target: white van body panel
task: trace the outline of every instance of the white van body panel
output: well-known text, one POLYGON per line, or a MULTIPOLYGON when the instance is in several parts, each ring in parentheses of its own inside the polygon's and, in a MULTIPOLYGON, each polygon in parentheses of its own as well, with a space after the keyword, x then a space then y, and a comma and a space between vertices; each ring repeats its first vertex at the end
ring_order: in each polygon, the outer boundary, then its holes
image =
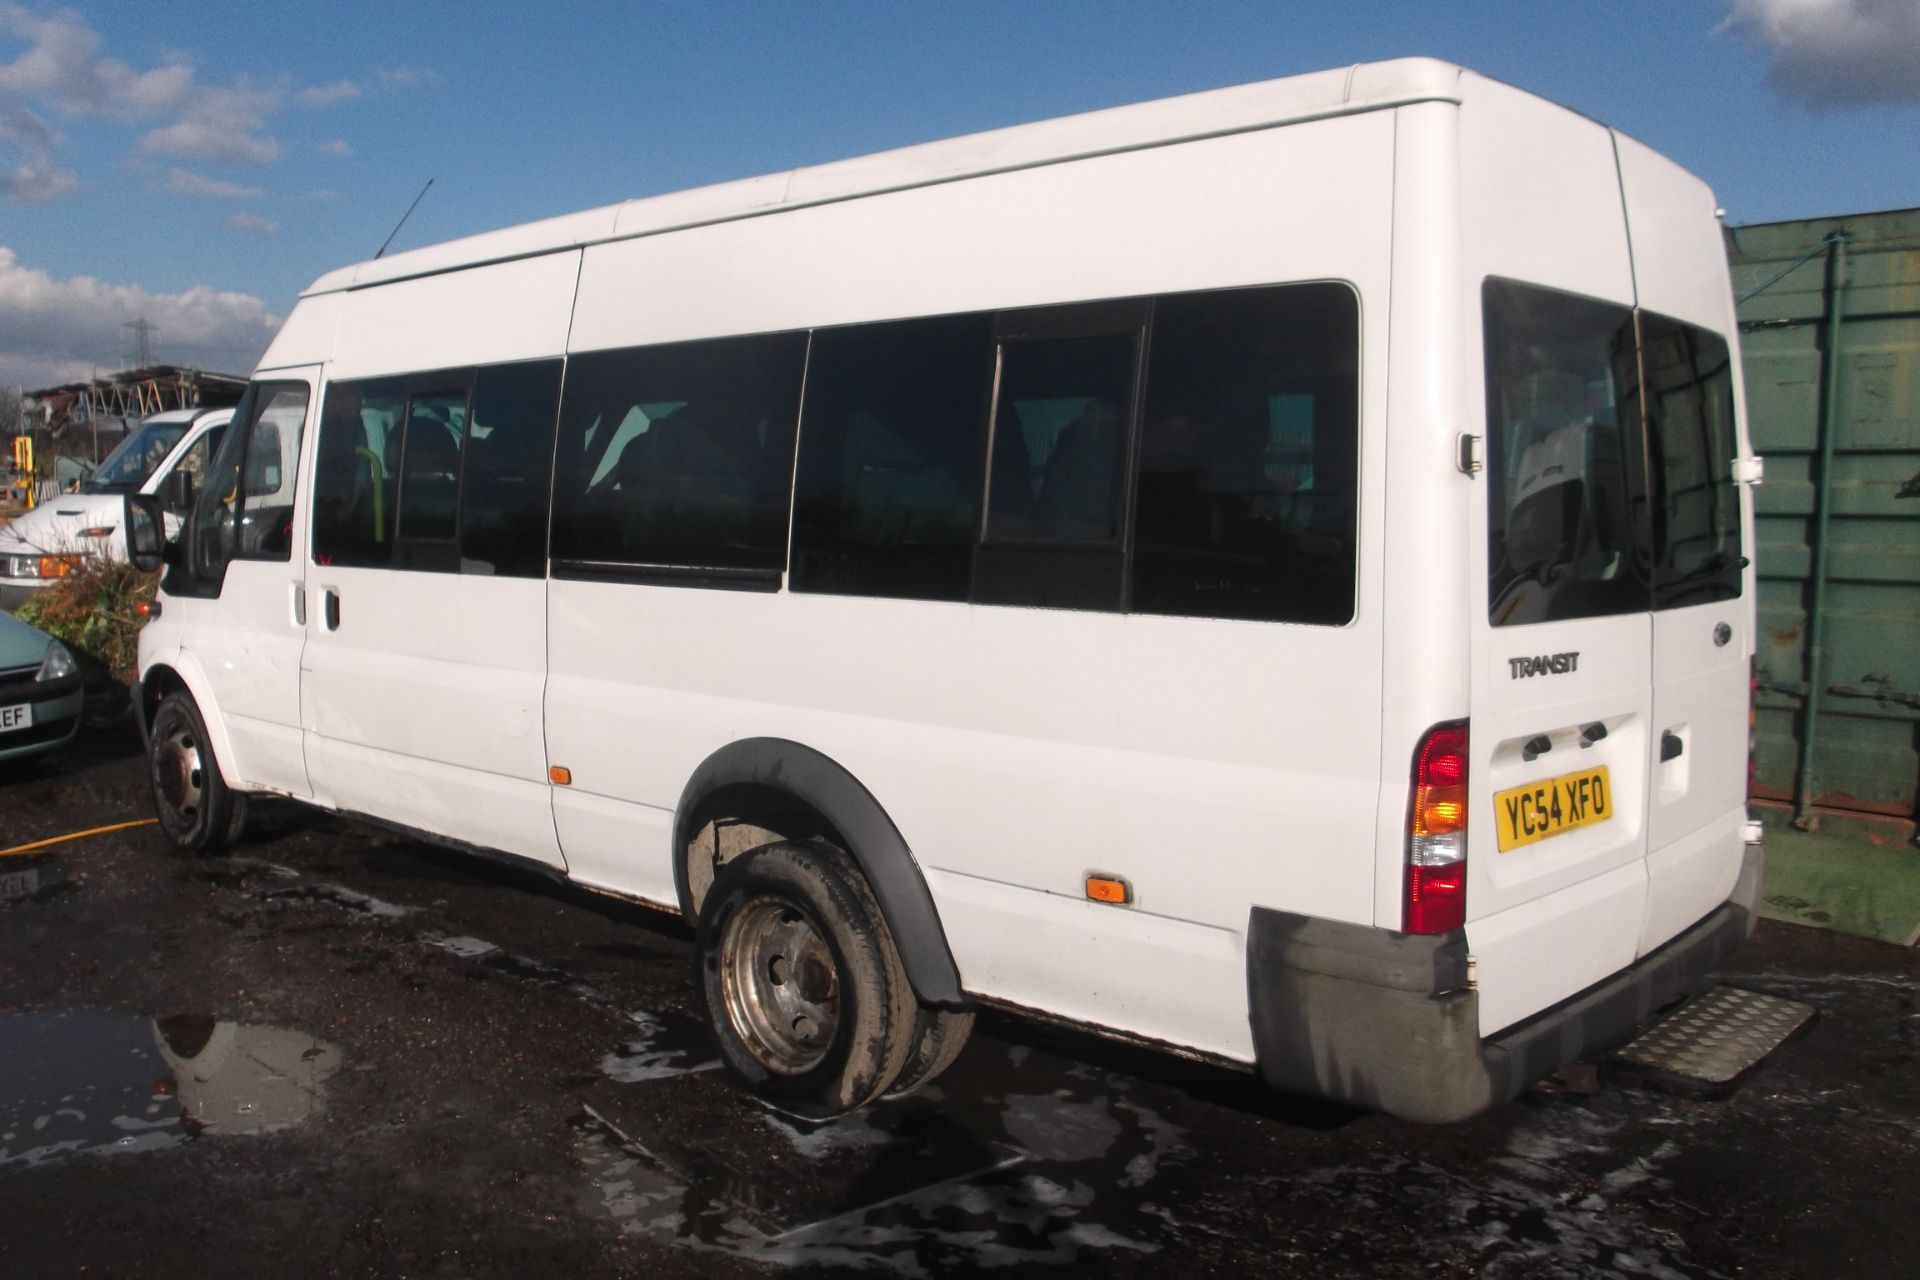
MULTIPOLYGON (((1014 1002, 1110 1014, 1115 990, 1224 989, 1244 1005, 1244 932, 1249 901, 1369 924, 1375 915, 1372 859, 1327 857, 1328 849, 1371 847, 1378 804, 1385 404, 1386 307, 1362 304, 1361 547, 1367 548, 1355 621, 1343 629, 788 594, 769 599, 725 593, 553 580, 546 734, 552 758, 575 773, 555 807, 569 863, 600 885, 652 897, 670 882, 671 849, 636 847, 638 832, 658 835, 692 768, 735 737, 775 736, 808 744, 841 764, 883 801, 923 869, 948 872, 937 885, 986 880, 1010 919, 1085 919, 1084 876, 1100 868, 1132 879, 1140 905, 1127 926, 1136 943, 1164 929, 1169 946, 1128 945, 1101 964, 1062 966, 1050 931, 949 928, 949 941, 968 989, 1014 1002), (631 824, 590 821, 581 792, 635 806, 631 824), (1054 896, 1017 908, 1008 890, 1054 896), (1194 946, 1190 924, 1224 932, 1194 946)), ((577 349, 1014 305, 1113 295, 1307 279, 1350 281, 1363 299, 1387 297, 1394 118, 1384 112, 1010 173, 587 249, 571 345, 577 349), (671 310, 632 305, 653 296, 685 300, 671 310)), ((1242 1017, 1209 1048, 1244 1059, 1251 1053, 1242 1017)), ((1139 1032, 1185 1043, 1170 1026, 1139 1032)))
POLYGON ((564 351, 579 264, 577 252, 558 252, 495 265, 483 271, 452 272, 349 293, 342 304, 339 336, 329 379, 345 379, 559 355, 564 351))

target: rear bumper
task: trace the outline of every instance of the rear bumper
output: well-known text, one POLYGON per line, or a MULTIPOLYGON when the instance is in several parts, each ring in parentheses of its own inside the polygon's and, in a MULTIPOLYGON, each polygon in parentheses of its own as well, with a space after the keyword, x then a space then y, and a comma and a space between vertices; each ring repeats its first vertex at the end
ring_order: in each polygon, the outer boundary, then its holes
POLYGON ((1635 964, 1561 1003, 1483 1041, 1478 1034, 1478 995, 1469 988, 1465 931, 1427 938, 1254 908, 1248 948, 1250 1013, 1259 1071, 1275 1087, 1361 1105, 1419 1122, 1442 1123, 1464 1119, 1508 1099, 1578 1057, 1623 1043, 1667 1006, 1704 988, 1710 972, 1749 938, 1756 920, 1763 872, 1762 849, 1748 845, 1741 873, 1729 901, 1635 964))

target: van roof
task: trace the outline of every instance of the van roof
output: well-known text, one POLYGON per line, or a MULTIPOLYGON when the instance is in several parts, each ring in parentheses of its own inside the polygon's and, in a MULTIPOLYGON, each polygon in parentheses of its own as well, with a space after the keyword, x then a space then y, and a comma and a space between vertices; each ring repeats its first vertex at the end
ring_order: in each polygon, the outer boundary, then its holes
POLYGON ((1460 102, 1461 67, 1433 59, 1404 58, 1224 88, 994 130, 782 172, 624 202, 454 240, 334 270, 316 280, 306 294, 325 293, 687 227, 1063 161, 1427 101, 1460 102))

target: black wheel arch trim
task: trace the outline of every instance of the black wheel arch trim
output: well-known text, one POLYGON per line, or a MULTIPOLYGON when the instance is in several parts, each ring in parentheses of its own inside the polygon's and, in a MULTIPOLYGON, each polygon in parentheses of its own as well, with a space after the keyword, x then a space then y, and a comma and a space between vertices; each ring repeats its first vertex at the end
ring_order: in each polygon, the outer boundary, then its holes
POLYGON ((693 772, 682 793, 674 815, 674 876, 683 916, 694 919, 686 856, 704 800, 723 789, 748 784, 784 792, 815 810, 844 840, 847 850, 868 880, 893 936, 903 965, 918 997, 926 1004, 956 1006, 965 1003, 959 976, 927 884, 906 842, 877 800, 849 771, 824 754, 800 743, 772 737, 738 740, 714 752, 693 772))

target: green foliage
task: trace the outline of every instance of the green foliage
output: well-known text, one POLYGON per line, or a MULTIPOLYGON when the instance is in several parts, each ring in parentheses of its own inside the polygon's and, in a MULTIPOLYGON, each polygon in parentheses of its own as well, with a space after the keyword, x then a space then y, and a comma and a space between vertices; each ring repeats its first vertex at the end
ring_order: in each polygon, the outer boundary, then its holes
POLYGON ((136 673, 138 632, 146 620, 135 612, 135 606, 154 597, 160 574, 139 572, 130 565, 96 556, 78 562, 71 572, 37 593, 15 612, 20 619, 59 638, 82 656, 107 669, 116 680, 131 680, 136 673))

